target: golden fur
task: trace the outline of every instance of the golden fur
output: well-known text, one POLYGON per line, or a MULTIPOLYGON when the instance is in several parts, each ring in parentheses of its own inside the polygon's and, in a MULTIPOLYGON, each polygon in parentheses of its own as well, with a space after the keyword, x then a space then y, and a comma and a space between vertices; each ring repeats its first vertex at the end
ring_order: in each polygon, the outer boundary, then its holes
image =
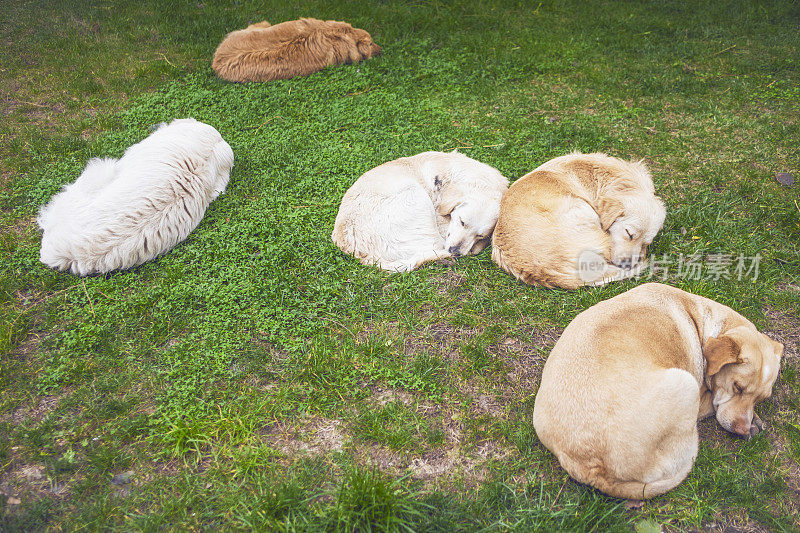
POLYGON ((244 29, 229 33, 216 50, 211 67, 221 78, 234 82, 261 82, 307 75, 332 65, 358 62, 380 53, 381 48, 374 43, 369 33, 344 22, 329 21, 307 18, 294 21, 288 21, 272 26, 266 21, 251 25, 244 29))
POLYGON ((499 219, 493 237, 492 259, 503 269, 527 284, 573 289, 586 285, 596 285, 636 275, 642 267, 646 249, 662 226, 665 218, 665 207, 655 195, 652 178, 642 162, 628 162, 599 153, 583 154, 576 152, 547 162, 515 182, 502 200, 499 219))
POLYGON ((616 497, 635 499, 652 498, 677 486, 691 470, 698 448, 697 420, 714 414, 724 429, 747 438, 763 429, 753 405, 770 396, 779 371, 784 346, 756 330, 754 325, 735 311, 712 300, 662 284, 647 283, 598 304, 579 314, 567 327, 546 361, 534 406, 533 423, 539 440, 556 456, 564 469, 575 479, 616 497))

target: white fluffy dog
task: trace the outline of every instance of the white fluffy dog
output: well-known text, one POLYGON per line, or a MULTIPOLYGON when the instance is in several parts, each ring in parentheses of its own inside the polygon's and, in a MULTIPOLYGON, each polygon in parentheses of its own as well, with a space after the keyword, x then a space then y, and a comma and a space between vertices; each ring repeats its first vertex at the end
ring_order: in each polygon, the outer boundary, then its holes
POLYGON ((190 118, 161 124, 148 138, 128 148, 121 159, 92 159, 75 182, 66 186, 41 209, 37 221, 43 232, 40 259, 48 266, 83 276, 136 266, 163 254, 185 238, 199 224, 209 203, 225 190, 234 159, 233 151, 215 128, 190 118))
POLYGON ((428 152, 387 162, 363 174, 344 195, 331 238, 341 250, 356 257, 363 264, 374 264, 388 271, 411 271, 426 262, 480 253, 489 242, 498 217, 501 199, 508 186, 508 180, 492 167, 454 151, 450 153, 428 152))

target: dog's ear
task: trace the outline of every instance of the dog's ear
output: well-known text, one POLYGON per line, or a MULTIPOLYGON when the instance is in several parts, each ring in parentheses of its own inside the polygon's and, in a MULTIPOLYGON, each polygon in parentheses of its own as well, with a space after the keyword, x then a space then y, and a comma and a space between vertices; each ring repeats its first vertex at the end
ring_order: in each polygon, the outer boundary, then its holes
POLYGON ((706 342, 703 348, 703 354, 707 362, 706 373, 706 379, 718 373, 726 364, 742 363, 740 346, 731 336, 721 335, 718 337, 710 337, 706 342))
POLYGON ((771 339, 770 340, 774 349, 774 353, 778 358, 779 359, 783 356, 784 352, 784 344, 780 343, 771 339))
POLYGON ((449 215, 461 202, 459 197, 452 188, 446 188, 442 191, 437 208, 438 215, 445 216, 449 215))
POLYGON ((602 231, 608 231, 609 227, 620 217, 624 215, 624 205, 618 200, 606 196, 599 199, 595 208, 600 220, 602 231))

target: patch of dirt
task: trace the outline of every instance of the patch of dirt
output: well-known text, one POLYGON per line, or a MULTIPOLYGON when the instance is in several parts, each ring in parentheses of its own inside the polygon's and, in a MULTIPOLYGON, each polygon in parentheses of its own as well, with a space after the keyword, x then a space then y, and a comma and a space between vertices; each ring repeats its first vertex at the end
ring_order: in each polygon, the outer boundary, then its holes
POLYGON ((19 424, 27 420, 31 420, 35 422, 39 422, 56 409, 63 398, 71 394, 71 390, 67 389, 62 391, 55 395, 43 395, 35 398, 31 404, 18 406, 8 415, 3 415, 2 419, 9 420, 14 424, 19 424))
POLYGON ((765 315, 770 319, 771 327, 763 332, 771 338, 784 344, 784 364, 790 360, 796 360, 798 356, 798 345, 800 345, 800 319, 793 314, 784 312, 765 305, 764 310, 765 315))
POLYGON ((314 417, 301 420, 296 423, 281 422, 271 427, 263 437, 267 444, 288 455, 306 454, 311 455, 319 455, 342 449, 348 436, 342 427, 343 423, 339 420, 320 417, 314 417))
POLYGON ((449 323, 433 323, 418 331, 405 335, 403 349, 405 353, 418 353, 424 351, 441 356, 449 361, 458 357, 457 343, 465 341, 478 335, 480 330, 472 328, 466 328, 455 326, 449 323))
POLYGON ((426 481, 436 482, 457 477, 467 486, 479 483, 487 479, 490 472, 489 463, 504 460, 513 453, 494 440, 487 440, 477 445, 470 452, 458 446, 453 446, 442 449, 433 449, 413 458, 406 467, 412 471, 415 478, 426 481))
POLYGON ((415 396, 409 392, 372 385, 368 385, 368 386, 372 392, 371 398, 377 405, 384 406, 397 400, 407 407, 411 405, 415 402, 415 396))
POLYGON ((43 493, 47 492, 52 488, 45 472, 45 466, 38 464, 28 464, 22 461, 17 452, 17 447, 13 447, 11 451, 11 458, 4 471, 0 471, 0 494, 9 498, 15 498, 21 502, 31 499, 39 499, 43 493))
MULTIPOLYGON (((8 171, 0 171, 0 186, 4 188, 15 174, 14 172, 8 171)), ((2 163, 0 163, 0 170, 2 167, 2 163)))
POLYGON ((698 422, 698 431, 700 442, 705 441, 711 443, 716 448, 722 449, 733 452, 739 448, 744 441, 742 438, 732 434, 723 429, 713 415, 698 422))
MULTIPOLYGON (((20 218, 10 225, 3 228, 3 232, 7 231, 19 237, 33 237, 34 234, 38 233, 38 228, 35 222, 35 218, 20 218)), ((9 177, 12 173, 8 173, 9 177)))
POLYGON ((32 354, 38 352, 40 347, 42 338, 40 335, 33 333, 29 333, 26 338, 16 344, 8 354, 9 358, 21 359, 23 360, 28 358, 32 354))
POLYGON ((16 291, 12 294, 17 301, 16 303, 24 307, 26 310, 34 308, 48 300, 63 291, 41 291, 30 287, 25 289, 16 291))
POLYGON ((353 447, 353 457, 361 464, 365 464, 378 469, 384 472, 394 474, 400 474, 408 467, 409 461, 409 454, 387 448, 387 447, 372 443, 358 445, 353 447))
POLYGON ((446 295, 451 294, 466 281, 466 276, 459 272, 449 269, 448 269, 433 280, 435 286, 437 291, 440 295, 446 295))
POLYGON ((508 337, 501 341, 497 347, 497 355, 503 358, 508 367, 506 391, 517 396, 521 393, 532 394, 538 387, 543 367, 548 355, 564 330, 559 328, 540 329, 531 326, 520 331, 513 337, 508 337))
POLYGON ((479 483, 489 477, 490 470, 489 463, 507 458, 512 452, 504 448, 495 441, 490 440, 481 443, 469 452, 451 441, 445 447, 439 447, 420 453, 406 453, 375 444, 360 444, 353 447, 353 455, 359 463, 367 464, 384 472, 396 475, 411 471, 413 478, 435 484, 441 484, 457 478, 463 483, 469 486, 479 483))

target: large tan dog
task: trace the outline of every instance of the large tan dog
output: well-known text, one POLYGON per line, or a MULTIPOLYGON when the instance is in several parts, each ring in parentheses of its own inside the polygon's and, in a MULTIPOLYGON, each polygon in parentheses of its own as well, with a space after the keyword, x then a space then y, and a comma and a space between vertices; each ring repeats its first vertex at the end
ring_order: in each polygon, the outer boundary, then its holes
POLYGON ((229 33, 216 50, 211 67, 221 78, 235 82, 261 82, 307 75, 332 65, 358 62, 380 53, 381 49, 364 29, 353 28, 349 23, 308 18, 294 21, 288 21, 272 26, 266 21, 251 25, 244 29, 229 33))
POLYGON ((498 217, 501 197, 508 187, 508 180, 492 167, 454 151, 449 153, 427 152, 385 163, 363 174, 343 196, 331 238, 341 250, 356 257, 363 264, 374 264, 387 271, 404 272, 413 270, 426 262, 480 253, 489 242, 498 217))
POLYGON ((691 470, 698 448, 697 420, 715 413, 717 420, 726 430, 748 438, 763 427, 753 405, 770 396, 779 371, 783 345, 758 332, 752 323, 725 305, 666 285, 649 283, 597 304, 578 315, 566 328, 546 362, 534 407, 533 423, 539 438, 573 478, 618 498, 647 499, 676 487, 691 470))
POLYGON ((642 162, 628 162, 599 153, 588 154, 572 153, 549 161, 515 182, 503 199, 498 223, 493 236, 492 258, 503 269, 527 284, 573 289, 586 285, 596 285, 637 275, 641 270, 647 247, 664 224, 665 206, 655 195, 652 178, 642 162))

